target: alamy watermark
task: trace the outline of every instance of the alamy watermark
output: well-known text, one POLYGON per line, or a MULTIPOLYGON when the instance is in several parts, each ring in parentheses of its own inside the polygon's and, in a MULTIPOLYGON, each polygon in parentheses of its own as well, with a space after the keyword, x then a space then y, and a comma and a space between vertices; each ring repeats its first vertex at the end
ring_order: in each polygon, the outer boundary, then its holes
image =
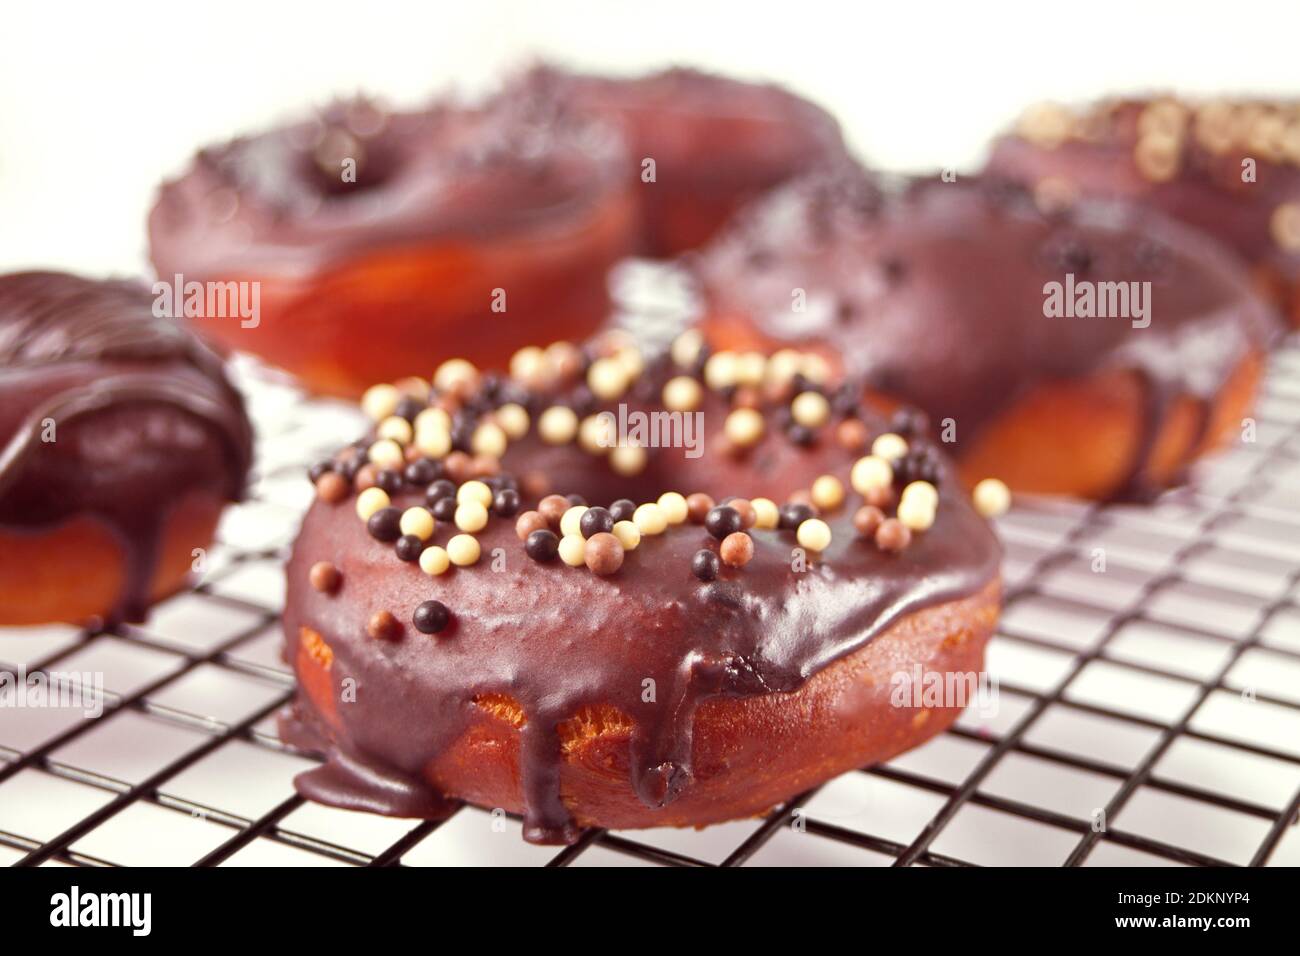
POLYGON ((674 447, 685 448, 685 458, 696 459, 703 455, 703 412, 653 411, 629 410, 626 404, 619 403, 617 412, 604 411, 596 415, 600 425, 597 441, 603 448, 634 446, 646 448, 674 447))
POLYGON ((260 281, 186 281, 182 274, 176 273, 171 283, 161 280, 154 282, 152 289, 154 295, 153 314, 159 318, 239 318, 241 328, 250 329, 260 326, 260 281))
POLYGON ((997 681, 986 672, 964 671, 936 671, 923 669, 920 663, 915 663, 910 671, 897 671, 890 678, 890 702, 893 707, 918 709, 953 708, 963 709, 971 706, 981 717, 988 718, 997 715, 999 694, 997 681))
POLYGON ((1150 325, 1151 281, 1096 282, 1085 280, 1076 281, 1074 273, 1067 273, 1064 282, 1050 281, 1043 285, 1044 302, 1043 315, 1049 318, 1129 318, 1133 328, 1145 328, 1150 325))
POLYGON ((104 680, 102 672, 37 671, 30 674, 21 668, 16 672, 0 671, 0 709, 80 709, 86 718, 97 718, 102 715, 104 707, 104 680))

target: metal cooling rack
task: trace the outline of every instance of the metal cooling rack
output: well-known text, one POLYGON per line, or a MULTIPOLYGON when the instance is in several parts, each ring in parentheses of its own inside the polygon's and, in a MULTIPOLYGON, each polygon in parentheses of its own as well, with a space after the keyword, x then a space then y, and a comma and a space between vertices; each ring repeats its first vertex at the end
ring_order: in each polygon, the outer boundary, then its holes
MULTIPOLYGON (((227 513, 196 589, 160 605, 147 625, 95 634, 57 626, 0 633, 2 669, 101 671, 109 696, 103 716, 91 720, 75 709, 0 709, 0 863, 64 865, 932 865, 1300 865, 1300 631, 1300 342, 1277 354, 1259 405, 1255 438, 1202 466, 1193 485, 1148 508, 1023 501, 999 525, 1007 547, 1007 607, 987 665, 1001 687, 996 712, 968 711, 951 731, 887 764, 847 774, 778 808, 765 818, 690 831, 588 832, 577 845, 559 850, 523 844, 518 820, 465 806, 444 823, 394 820, 315 806, 295 795, 290 778, 313 762, 278 742, 272 716, 291 695, 292 678, 279 656, 280 563, 311 495, 303 467, 353 437, 361 423, 342 405, 308 401, 288 384, 241 365, 259 435, 256 479, 250 500, 227 513)), ((619 279, 633 325, 683 313, 683 291, 635 269, 619 279)))

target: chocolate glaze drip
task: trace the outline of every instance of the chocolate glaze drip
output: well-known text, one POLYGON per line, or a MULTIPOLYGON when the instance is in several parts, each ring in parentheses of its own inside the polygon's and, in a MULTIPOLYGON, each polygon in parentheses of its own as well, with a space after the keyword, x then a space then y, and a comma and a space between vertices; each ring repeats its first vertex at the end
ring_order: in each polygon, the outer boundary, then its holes
POLYGON ((161 277, 183 272, 191 277, 264 275, 275 272, 309 274, 336 261, 374 249, 458 236, 470 241, 525 230, 545 230, 550 223, 569 221, 623 190, 624 153, 616 131, 585 119, 553 123, 549 112, 525 103, 498 101, 476 109, 442 102, 416 112, 389 112, 372 102, 359 100, 329 106, 312 119, 201 151, 184 177, 164 185, 149 221, 152 260, 161 277), (344 160, 355 161, 356 182, 343 182, 344 160))
POLYGON ((241 398, 226 380, 220 359, 176 324, 153 317, 151 294, 143 285, 122 281, 97 282, 59 273, 32 272, 0 276, 0 525, 27 528, 52 526, 76 514, 90 513, 103 520, 121 544, 127 565, 124 590, 108 621, 141 620, 148 605, 163 525, 171 505, 195 488, 208 488, 233 500, 240 498, 251 459, 251 433, 241 398), (55 441, 42 440, 48 422, 53 424, 55 441))
POLYGON ((1139 373, 1146 387, 1144 440, 1120 497, 1143 497, 1151 492, 1144 470, 1164 412, 1181 395, 1210 399, 1245 354, 1265 347, 1278 329, 1275 313, 1254 292, 1243 270, 1212 240, 1139 207, 1095 201, 1078 204, 1065 213, 1043 214, 1021 188, 1000 180, 916 181, 888 203, 841 205, 826 216, 825 195, 845 188, 835 179, 816 178, 787 186, 741 218, 697 263, 714 317, 757 329, 766 339, 833 351, 851 378, 924 409, 933 424, 950 417, 957 422, 957 452, 989 422, 1035 384, 1073 379, 1113 367, 1139 373), (1045 283, 1065 281, 1068 273, 1078 282, 1150 282, 1149 328, 1134 328, 1129 318, 1049 318, 1044 315, 1045 283), (794 289, 805 290, 805 311, 791 308, 794 289))
MULTIPOLYGON (((896 621, 921 608, 976 593, 997 577, 1001 550, 988 525, 974 513, 946 463, 941 466, 939 519, 903 553, 890 556, 855 538, 849 508, 830 519, 835 539, 826 553, 802 573, 791 568, 792 531, 755 531, 755 556, 748 565, 705 584, 691 575, 691 556, 712 541, 702 526, 681 526, 642 541, 610 577, 526 558, 511 519, 494 519, 478 536, 484 553, 479 565, 430 579, 370 536, 348 501, 311 507, 287 567, 286 658, 294 662, 302 651, 301 628, 318 632, 333 653, 327 679, 337 714, 323 715, 305 692, 281 721, 285 740, 326 754, 328 763, 297 778, 299 791, 320 802, 396 815, 437 816, 447 808, 437 788, 436 763, 481 715, 478 703, 501 695, 516 701, 524 713, 520 756, 526 840, 569 843, 580 832, 561 799, 562 724, 589 707, 612 706, 633 723, 629 781, 647 807, 665 807, 692 785, 692 725, 699 704, 712 697, 762 695, 796 690, 814 673, 861 647, 896 621), (420 634, 409 624, 414 607, 433 597, 452 608, 452 625, 435 638, 420 634), (339 594, 322 594, 308 584, 308 569, 317 561, 333 561, 343 576, 339 594), (386 609, 405 625, 401 639, 387 642, 367 636, 367 619, 386 609), (656 702, 643 700, 646 679, 655 681, 656 702), (491 569, 497 548, 505 557, 501 570, 491 569), (344 687, 355 687, 355 700, 340 701, 344 687)), ((504 465, 518 473, 541 468, 558 492, 583 494, 594 505, 626 496, 644 502, 668 488, 724 495, 768 495, 779 502, 826 471, 846 476, 854 456, 825 440, 814 448, 797 447, 775 430, 742 460, 709 449, 719 438, 725 405, 712 395, 704 408, 707 435, 703 457, 692 460, 680 449, 652 449, 648 470, 634 479, 620 478, 576 447, 543 447, 530 437, 510 447, 504 465)), ((413 490, 393 498, 399 508, 422 502, 413 490)), ((455 530, 441 523, 432 541, 443 544, 455 530)))

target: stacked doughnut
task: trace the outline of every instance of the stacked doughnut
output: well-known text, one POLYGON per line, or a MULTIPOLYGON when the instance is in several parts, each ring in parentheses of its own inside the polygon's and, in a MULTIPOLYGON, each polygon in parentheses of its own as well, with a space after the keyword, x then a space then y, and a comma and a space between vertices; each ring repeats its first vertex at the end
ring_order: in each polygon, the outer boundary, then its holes
MULTIPOLYGON (((362 400, 375 423, 371 434, 311 469, 317 493, 287 567, 286 654, 300 681, 296 705, 281 718, 284 738, 328 758, 296 781, 301 793, 329 804, 402 816, 437 817, 458 799, 523 815, 529 841, 570 842, 583 827, 692 826, 756 814, 844 770, 885 759, 948 727, 967 701, 899 695, 901 682, 977 675, 998 612, 1000 547, 935 445, 914 430, 912 415, 881 419, 833 383, 818 357, 795 352, 710 355, 690 332, 666 356, 651 358, 613 335, 578 349, 563 343, 520 351, 507 378, 453 359, 428 382, 375 387, 362 400)), ((979 496, 982 511, 1006 507, 1005 487, 990 481, 979 496)))
POLYGON ((224 503, 240 498, 251 457, 251 433, 240 396, 229 384, 219 359, 178 324, 153 314, 153 297, 145 286, 123 281, 96 282, 65 274, 33 272, 0 276, 0 626, 98 620, 107 624, 141 620, 150 603, 179 589, 211 538, 224 503))

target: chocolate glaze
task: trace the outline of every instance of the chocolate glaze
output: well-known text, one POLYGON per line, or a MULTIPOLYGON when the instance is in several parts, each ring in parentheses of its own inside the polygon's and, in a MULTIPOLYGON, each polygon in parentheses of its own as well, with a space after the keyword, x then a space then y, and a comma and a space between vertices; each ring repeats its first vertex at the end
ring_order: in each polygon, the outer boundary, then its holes
POLYGON ((1210 238, 1134 205, 1091 201, 1052 215, 1041 213, 1024 190, 1000 180, 916 181, 889 202, 873 202, 870 185, 853 176, 806 179, 783 189, 745 215, 696 262, 713 318, 755 329, 764 339, 832 351, 849 375, 872 389, 921 407, 933 423, 949 417, 957 421, 956 455, 989 422, 1037 383, 1076 379, 1111 367, 1138 372, 1146 386, 1145 442, 1133 462, 1121 497, 1144 497, 1152 491, 1144 473, 1162 415, 1177 396, 1210 399, 1246 354, 1263 348, 1277 331, 1277 318, 1233 258, 1210 238), (1150 326, 1136 329, 1127 318, 1046 318, 1044 284, 1065 281, 1067 273, 1091 282, 1151 282, 1150 326), (805 312, 791 308, 795 288, 806 292, 805 312), (857 202, 827 202, 847 190, 857 202))
POLYGON ((648 253, 670 255, 702 242, 741 204, 803 172, 837 166, 848 159, 837 121, 821 107, 774 84, 753 83, 681 67, 637 77, 619 78, 568 73, 552 66, 536 66, 510 84, 503 99, 538 100, 561 110, 564 115, 595 116, 619 126, 626 138, 630 155, 626 174, 641 198, 648 253), (657 176, 652 184, 642 181, 642 160, 653 157, 657 176))
POLYGON ((389 112, 369 100, 333 104, 309 120, 201 151, 183 178, 164 184, 149 220, 151 256, 160 277, 181 273, 191 278, 279 274, 308 275, 339 260, 387 247, 398 247, 427 240, 464 237, 467 241, 541 230, 588 214, 593 207, 624 190, 622 144, 614 130, 586 120, 552 123, 553 113, 531 103, 498 101, 476 109, 445 102, 415 112, 389 112), (356 160, 356 182, 342 182, 343 160, 356 160))
POLYGON ((145 286, 125 281, 96 282, 65 274, 33 272, 0 276, 0 526, 42 529, 84 512, 95 515, 111 529, 123 549, 127 569, 123 591, 108 620, 141 620, 148 605, 163 525, 172 504, 194 489, 210 489, 233 500, 241 497, 251 457, 251 433, 241 398, 225 378, 220 359, 175 323, 152 316, 152 296, 145 286), (54 442, 41 440, 47 420, 56 427, 54 442))
MULTIPOLYGON (((998 139, 986 166, 987 173, 1036 186, 1048 178, 1083 195, 1137 201, 1218 238, 1251 263, 1264 265, 1293 283, 1300 279, 1300 251, 1281 248, 1270 234, 1270 219, 1280 203, 1300 201, 1300 147, 1290 144, 1288 156, 1279 144, 1243 141, 1226 144, 1226 148, 1212 152, 1195 134, 1195 119, 1191 120, 1191 133, 1180 137, 1178 174, 1167 181, 1157 182, 1143 175, 1134 157, 1142 115, 1155 100, 1109 100, 1076 114, 1077 130, 1063 142, 1047 146, 1013 134, 998 139), (1242 182, 1242 160, 1248 157, 1256 160, 1256 181, 1242 182)), ((1257 102, 1232 104, 1238 109, 1291 111, 1291 136, 1294 141, 1300 113, 1294 103, 1257 102)))
MULTIPOLYGON (((719 695, 750 696, 795 690, 815 672, 860 648, 894 622, 918 609, 977 593, 998 575, 1001 547, 943 464, 937 523, 900 555, 888 555, 854 537, 850 507, 829 519, 835 535, 829 550, 804 573, 791 569, 792 531, 755 531, 755 557, 743 570, 724 568, 718 580, 704 584, 690 573, 693 552, 716 543, 701 526, 684 525, 644 539, 612 577, 528 559, 509 519, 493 519, 478 536, 484 553, 478 565, 431 579, 368 534, 349 499, 333 506, 319 501, 309 510, 287 567, 286 659, 299 660, 301 627, 316 630, 331 650, 330 693, 337 702, 345 680, 355 681, 356 702, 338 703, 335 728, 303 693, 281 720, 285 740, 326 754, 328 762, 296 779, 300 792, 323 803, 396 815, 437 817, 450 806, 428 779, 431 766, 473 723, 478 697, 507 694, 526 715, 520 751, 526 840, 568 843, 579 833, 560 793, 561 746, 558 725, 587 706, 612 705, 634 722, 629 781, 647 807, 664 807, 692 785, 692 721, 701 701, 719 695), (409 621, 416 605, 433 597, 451 608, 452 624, 435 638, 418 633, 409 621), (401 640, 384 642, 367 636, 366 621, 376 611, 390 610, 405 626, 401 640), (343 584, 335 596, 318 592, 307 582, 310 565, 327 559, 339 567, 343 584), (658 704, 642 701, 643 679, 656 681, 658 704), (504 568, 490 570, 496 548, 503 549, 504 568)), ((846 477, 854 457, 824 436, 817 446, 801 449, 774 432, 739 460, 716 450, 725 406, 711 395, 704 409, 707 436, 703 458, 689 460, 681 449, 652 449, 648 470, 635 479, 619 478, 576 446, 542 448, 530 437, 510 447, 503 465, 517 474, 540 467, 553 478, 552 491, 581 493, 594 505, 627 496, 646 501, 668 488, 724 495, 767 495, 779 502, 826 471, 846 477)), ((393 499, 398 508, 422 502, 418 492, 393 499)), ((455 530, 441 523, 432 541, 443 544, 455 530)))

